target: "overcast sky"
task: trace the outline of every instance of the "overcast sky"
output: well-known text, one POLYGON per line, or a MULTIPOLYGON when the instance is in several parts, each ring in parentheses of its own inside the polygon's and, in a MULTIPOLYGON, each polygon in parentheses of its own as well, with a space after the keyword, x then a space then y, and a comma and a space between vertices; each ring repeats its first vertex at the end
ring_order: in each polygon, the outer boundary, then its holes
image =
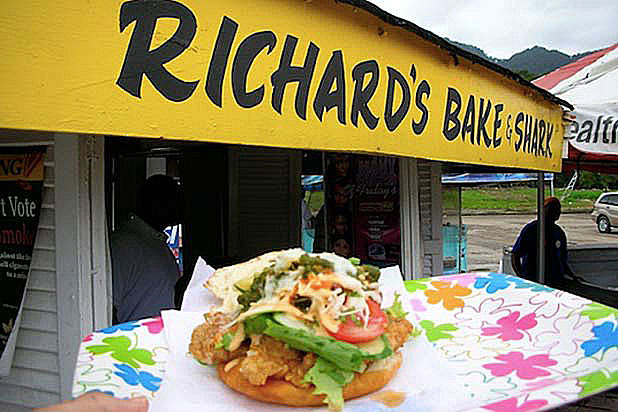
POLYGON ((555 49, 570 55, 585 51, 599 49, 618 42, 618 0, 422 0, 369 0, 374 4, 396 16, 404 18, 440 36, 481 48, 489 56, 505 59, 518 52, 536 45, 542 46, 550 50, 555 49))

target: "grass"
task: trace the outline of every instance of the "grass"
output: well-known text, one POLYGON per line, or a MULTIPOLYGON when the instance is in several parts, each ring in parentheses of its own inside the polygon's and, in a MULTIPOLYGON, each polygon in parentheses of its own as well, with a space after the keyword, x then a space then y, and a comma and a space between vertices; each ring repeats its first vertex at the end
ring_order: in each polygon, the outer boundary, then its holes
MULTIPOLYGON (((506 213, 536 213, 536 207, 537 195, 536 188, 521 187, 499 188, 477 187, 462 188, 462 207, 463 213, 482 213, 487 212, 506 213)), ((561 200, 563 212, 591 212, 594 202, 603 191, 599 189, 595 190, 573 190, 563 199, 564 189, 556 189, 554 195, 561 200)), ((449 188, 443 185, 443 211, 451 210, 455 212, 458 208, 458 192, 456 188, 449 188)), ((307 192, 305 199, 315 216, 324 201, 324 192, 307 192)), ((551 195, 548 186, 545 191, 546 197, 551 195)))
MULTIPOLYGON (((535 213, 537 206, 537 193, 536 188, 516 187, 509 188, 462 188, 462 208, 466 213, 475 212, 504 211, 514 213, 535 213)), ((557 189, 554 195, 561 200, 563 212, 588 212, 592 210, 594 202, 603 190, 575 190, 570 192, 566 198, 563 198, 564 193, 564 189, 557 189)), ((548 188, 545 193, 547 198, 550 194, 548 188)))

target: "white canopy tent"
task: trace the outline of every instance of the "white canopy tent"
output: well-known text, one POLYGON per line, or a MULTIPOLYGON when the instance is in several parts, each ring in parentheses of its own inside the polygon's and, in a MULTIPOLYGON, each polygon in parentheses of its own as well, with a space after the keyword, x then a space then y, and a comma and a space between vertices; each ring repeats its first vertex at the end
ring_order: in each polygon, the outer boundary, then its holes
POLYGON ((569 112, 569 117, 572 122, 565 134, 568 144, 564 144, 564 169, 577 168, 613 173, 618 172, 618 43, 609 47, 586 56, 576 61, 561 67, 534 81, 535 85, 544 88, 575 106, 575 110, 569 112))

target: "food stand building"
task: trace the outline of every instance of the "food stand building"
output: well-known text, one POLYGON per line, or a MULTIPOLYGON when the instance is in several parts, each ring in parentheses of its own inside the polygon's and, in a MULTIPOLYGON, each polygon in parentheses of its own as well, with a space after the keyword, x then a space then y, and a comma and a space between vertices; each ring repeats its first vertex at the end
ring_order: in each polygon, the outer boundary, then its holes
POLYGON ((46 147, 45 176, 40 221, 10 376, 0 379, 0 409, 17 411, 70 398, 73 368, 80 338, 110 323, 111 283, 107 227, 121 207, 114 196, 131 197, 131 190, 113 187, 143 178, 144 167, 121 159, 138 158, 140 151, 175 153, 182 161, 188 221, 183 229, 184 243, 198 245, 187 255, 246 258, 266 250, 300 244, 299 185, 303 150, 363 153, 397 158, 399 169, 401 248, 403 272, 418 277, 442 272, 440 174, 442 162, 548 171, 560 171, 563 130, 561 105, 570 106, 505 69, 467 53, 411 23, 395 17, 362 0, 269 0, 216 2, 153 0, 80 2, 31 0, 5 4, 0 45, 6 64, 2 66, 1 147, 46 147))

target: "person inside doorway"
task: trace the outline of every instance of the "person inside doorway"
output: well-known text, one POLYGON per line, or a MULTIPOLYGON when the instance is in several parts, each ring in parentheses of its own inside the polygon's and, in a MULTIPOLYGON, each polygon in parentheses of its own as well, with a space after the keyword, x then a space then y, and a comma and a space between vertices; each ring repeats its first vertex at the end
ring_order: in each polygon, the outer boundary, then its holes
POLYGON ((180 223, 182 200, 180 185, 171 177, 164 175, 153 175, 140 187, 136 213, 129 216, 128 220, 111 235, 111 247, 114 323, 130 321, 159 315, 161 310, 175 307, 175 285, 179 277, 179 270, 175 257, 166 242, 165 228, 180 223))
MULTIPOLYGON (((566 234, 561 227, 556 224, 561 214, 561 203, 556 197, 548 197, 544 203, 544 212, 546 221, 545 240, 545 284, 554 287, 559 287, 564 281, 566 276, 575 279, 580 279, 572 270, 568 263, 566 234)), ((538 249, 537 235, 538 220, 534 220, 525 225, 521 231, 512 249, 511 259, 513 268, 518 276, 529 280, 536 281, 538 276, 537 265, 537 253, 538 249)))
POLYGON ((333 248, 333 252, 338 255, 344 257, 349 258, 351 255, 351 248, 350 243, 347 238, 341 237, 336 237, 332 240, 333 248))

